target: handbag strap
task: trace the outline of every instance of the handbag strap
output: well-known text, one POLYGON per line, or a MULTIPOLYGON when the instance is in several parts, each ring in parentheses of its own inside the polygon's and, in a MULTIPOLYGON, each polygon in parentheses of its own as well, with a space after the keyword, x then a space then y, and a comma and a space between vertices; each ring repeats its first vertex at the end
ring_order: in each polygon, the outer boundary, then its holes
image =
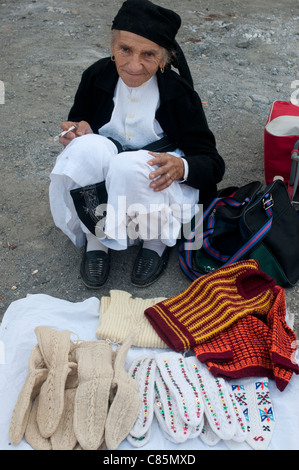
MULTIPOLYGON (((229 258, 229 256, 223 254, 217 250, 211 245, 209 236, 207 235, 211 235, 214 233, 215 219, 215 215, 216 207, 208 217, 207 228, 208 230, 204 232, 203 237, 203 246, 206 252, 219 261, 226 262, 229 258)), ((243 202, 239 202, 232 198, 228 197, 223 200, 229 205, 235 207, 245 206, 244 205, 250 202, 250 198, 245 198, 243 202)))
MULTIPOLYGON (((248 198, 241 202, 229 197, 224 197, 222 198, 215 198, 210 204, 197 223, 184 243, 179 246, 179 260, 180 266, 183 271, 190 279, 194 280, 205 274, 194 269, 192 265, 192 255, 193 251, 192 246, 194 242, 194 238, 196 231, 203 223, 203 222, 210 214, 212 217, 206 231, 201 233, 198 239, 202 238, 204 244, 209 234, 213 233, 214 229, 214 214, 216 209, 215 206, 221 201, 233 206, 240 206, 249 202, 248 198)), ((267 222, 233 255, 229 258, 221 255, 223 259, 219 259, 217 252, 215 257, 219 260, 224 261, 223 267, 231 264, 240 260, 256 245, 264 238, 271 229, 273 217, 273 212, 272 208, 273 204, 273 200, 270 193, 266 193, 262 200, 264 208, 268 218, 267 222)))

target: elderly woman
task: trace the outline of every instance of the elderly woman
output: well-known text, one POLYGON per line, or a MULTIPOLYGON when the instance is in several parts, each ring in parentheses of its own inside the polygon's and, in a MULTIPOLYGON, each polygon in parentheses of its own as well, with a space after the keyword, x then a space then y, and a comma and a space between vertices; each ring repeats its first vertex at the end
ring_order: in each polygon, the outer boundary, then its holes
POLYGON ((175 245, 180 233, 181 224, 189 222, 196 212, 200 199, 215 191, 224 174, 224 163, 215 146, 215 139, 208 126, 199 96, 194 90, 191 75, 183 53, 175 39, 181 24, 180 16, 171 10, 156 5, 147 0, 126 0, 112 23, 111 57, 99 60, 84 72, 67 120, 61 124, 62 129, 75 128, 59 139, 65 148, 58 157, 51 175, 50 190, 50 205, 55 224, 79 247, 85 245, 80 271, 83 281, 87 287, 98 288, 106 282, 109 273, 111 250, 122 250, 137 242, 140 246, 131 276, 131 282, 138 287, 148 286, 158 278, 166 267, 171 247, 175 245), (172 69, 172 65, 178 69, 178 73, 172 69))

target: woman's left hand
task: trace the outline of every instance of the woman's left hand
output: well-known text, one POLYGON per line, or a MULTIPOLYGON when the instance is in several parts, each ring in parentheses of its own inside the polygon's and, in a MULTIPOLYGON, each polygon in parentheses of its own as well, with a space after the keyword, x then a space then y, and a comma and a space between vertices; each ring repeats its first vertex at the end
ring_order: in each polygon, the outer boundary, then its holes
POLYGON ((152 166, 158 166, 158 168, 152 171, 149 176, 152 181, 150 187, 154 189, 154 191, 160 191, 170 186, 174 182, 172 181, 183 179, 184 173, 184 164, 182 159, 167 153, 159 153, 149 152, 154 158, 148 161, 148 164, 152 166))

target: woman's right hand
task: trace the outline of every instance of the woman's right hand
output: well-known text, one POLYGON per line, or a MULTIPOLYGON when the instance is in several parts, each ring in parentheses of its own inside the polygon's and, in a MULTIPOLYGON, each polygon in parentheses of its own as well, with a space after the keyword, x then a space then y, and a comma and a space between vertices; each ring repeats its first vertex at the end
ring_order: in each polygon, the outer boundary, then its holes
POLYGON ((91 128, 88 122, 84 121, 76 122, 69 121, 65 121, 60 124, 61 129, 64 131, 68 129, 73 126, 75 126, 75 129, 69 132, 64 136, 59 138, 59 142, 65 147, 75 138, 86 134, 90 134, 93 133, 91 128))

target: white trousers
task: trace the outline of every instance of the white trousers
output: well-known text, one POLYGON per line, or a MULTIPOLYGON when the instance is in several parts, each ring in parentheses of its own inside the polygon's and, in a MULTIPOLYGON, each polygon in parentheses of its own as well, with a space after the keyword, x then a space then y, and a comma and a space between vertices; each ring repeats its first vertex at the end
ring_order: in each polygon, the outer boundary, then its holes
MULTIPOLYGON (((103 244, 112 249, 117 250, 125 249, 139 239, 159 239, 169 246, 174 246, 181 230, 181 224, 189 222, 197 211, 197 205, 199 194, 198 190, 175 181, 168 188, 158 192, 153 191, 149 186, 151 181, 148 175, 154 170, 147 162, 152 158, 146 150, 128 151, 118 153, 115 145, 108 138, 95 134, 89 134, 74 139, 57 157, 56 163, 50 175, 49 195, 51 212, 55 223, 71 240, 78 247, 83 246, 88 228, 79 220, 70 192, 73 189, 97 183, 105 180, 108 195, 107 212, 104 230, 104 237, 102 229, 99 238, 103 244)), ((174 155, 181 156, 179 152, 170 152, 174 155)))

